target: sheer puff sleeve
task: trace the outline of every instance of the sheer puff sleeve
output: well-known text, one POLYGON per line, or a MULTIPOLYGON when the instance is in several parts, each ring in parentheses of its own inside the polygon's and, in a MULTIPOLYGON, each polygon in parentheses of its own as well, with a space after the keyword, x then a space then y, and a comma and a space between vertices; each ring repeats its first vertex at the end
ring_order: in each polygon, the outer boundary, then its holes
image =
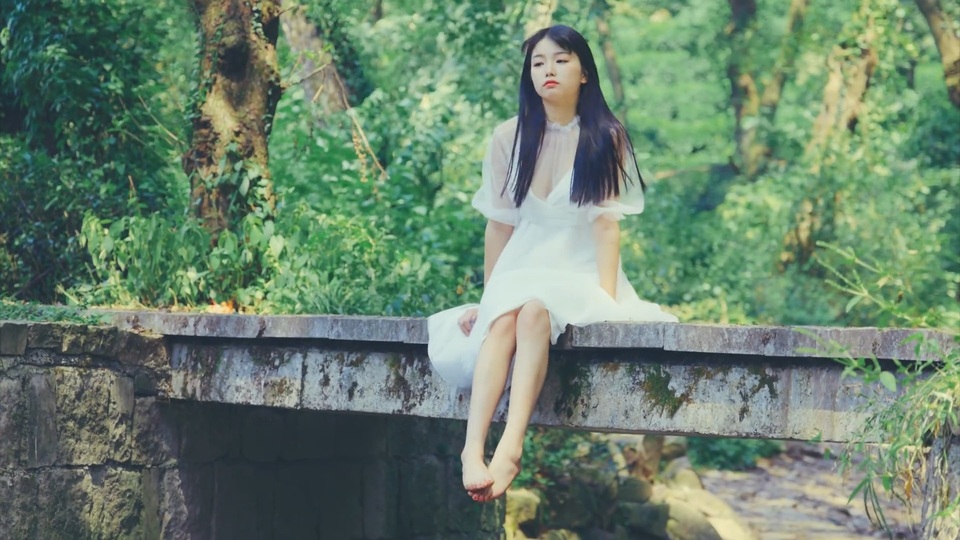
POLYGON ((489 219, 509 225, 516 225, 519 220, 519 211, 515 205, 513 199, 512 183, 508 184, 507 173, 511 152, 511 148, 516 122, 515 118, 499 126, 495 131, 483 160, 482 169, 482 184, 472 200, 472 206, 489 219))
POLYGON ((633 153, 629 152, 626 159, 626 180, 621 182, 619 196, 602 201, 589 209, 588 217, 591 222, 601 217, 617 221, 628 215, 639 214, 643 212, 644 206, 644 196, 636 163, 633 153))

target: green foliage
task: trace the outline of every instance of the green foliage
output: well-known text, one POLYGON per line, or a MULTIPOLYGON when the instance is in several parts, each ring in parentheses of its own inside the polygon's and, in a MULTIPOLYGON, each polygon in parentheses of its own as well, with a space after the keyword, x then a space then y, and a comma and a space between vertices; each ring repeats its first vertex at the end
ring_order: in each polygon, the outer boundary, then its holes
MULTIPOLYGON (((863 410, 868 412, 867 419, 840 457, 841 470, 857 469, 864 478, 851 493, 850 500, 860 495, 882 524, 886 525, 879 502, 880 490, 909 503, 914 495, 930 491, 928 470, 940 475, 939 456, 926 454, 934 438, 948 438, 960 430, 960 337, 955 334, 953 347, 945 348, 920 332, 907 339, 921 360, 910 362, 895 360, 889 364, 879 362, 876 358, 855 358, 836 342, 819 343, 818 355, 835 358, 845 366, 843 376, 861 382, 863 410)), ((852 251, 824 245, 846 263, 843 267, 826 266, 834 279, 831 284, 849 296, 847 307, 863 306, 912 328, 937 325, 956 331, 960 318, 955 311, 944 311, 940 305, 917 312, 902 300, 904 283, 880 263, 863 261, 852 251)), ((929 502, 933 514, 956 517, 960 512, 960 497, 951 500, 945 492, 931 495, 929 502)))
POLYGON ((549 491, 555 485, 568 482, 575 468, 586 463, 612 463, 607 446, 590 433, 553 428, 531 427, 527 432, 524 439, 523 457, 524 465, 514 481, 513 486, 549 491))
POLYGON ((48 0, 0 1, 0 23, 4 34, 0 46, 0 184, 0 275, 0 291, 6 295, 52 301, 57 285, 70 285, 77 281, 82 259, 75 238, 85 211, 106 217, 178 208, 177 184, 170 173, 169 141, 164 139, 156 117, 147 104, 164 89, 153 84, 154 62, 164 44, 163 11, 151 3, 126 0, 63 2, 48 0))
MULTIPOLYGON (((666 305, 686 320, 791 324, 886 324, 865 305, 846 310, 847 298, 829 285, 818 261, 835 264, 819 240, 851 247, 868 259, 884 261, 905 285, 904 305, 955 310, 960 244, 957 192, 960 114, 946 99, 938 56, 919 12, 891 0, 865 5, 853 0, 809 6, 802 34, 786 39, 786 5, 759 3, 756 23, 742 44, 724 38, 730 9, 722 4, 661 3, 639 0, 557 10, 554 20, 580 27, 591 41, 602 73, 607 69, 594 19, 606 16, 624 85, 628 123, 649 182, 647 213, 624 222, 623 266, 642 296, 666 305), (800 51, 774 119, 759 130, 773 152, 766 172, 747 184, 724 165, 735 151, 726 64, 734 47, 746 46, 745 67, 764 86, 784 43, 800 51), (838 43, 851 43, 872 19, 877 28, 878 62, 856 132, 838 138, 823 153, 806 154, 826 78, 824 61, 838 43), (801 250, 795 236, 808 222, 813 224, 801 250)), ((338 246, 372 245, 365 237, 381 239, 403 255, 383 260, 429 268, 423 279, 400 286, 389 269, 377 269, 379 285, 357 289, 358 296, 376 289, 379 299, 315 302, 315 308, 364 310, 387 305, 390 313, 424 314, 479 296, 483 221, 468 205, 479 177, 479 162, 493 126, 513 114, 526 6, 524 2, 385 2, 377 17, 364 6, 339 0, 312 0, 305 5, 351 87, 352 112, 323 119, 298 86, 287 89, 277 108, 270 142, 271 174, 279 197, 274 234, 285 241, 308 231, 345 227, 338 246)), ((4 93, 14 98, 2 110, 8 119, 32 111, 38 121, 16 121, 16 136, 0 149, 0 173, 11 188, 0 191, 0 247, 0 278, 9 294, 49 298, 58 282, 66 289, 104 291, 105 259, 94 263, 96 281, 84 283, 77 232, 84 212, 92 213, 125 240, 117 218, 146 215, 164 201, 166 226, 145 217, 128 228, 201 235, 182 218, 187 180, 174 170, 187 126, 183 112, 193 85, 187 73, 197 65, 192 26, 177 24, 175 14, 135 0, 108 0, 101 15, 74 4, 80 24, 55 32, 64 23, 35 0, 4 9, 4 93), (42 92, 24 97, 16 89, 35 81, 44 68, 65 75, 45 82, 58 91, 56 102, 42 92), (45 56, 25 45, 28 36, 55 44, 45 56), (49 134, 73 159, 37 147, 49 134), (64 112, 46 123, 38 116, 56 105, 64 112), (97 133, 118 134, 108 153, 97 133), (73 121, 73 139, 57 130, 73 121), (84 105, 96 113, 75 122, 84 105), (108 116, 120 124, 98 130, 108 116)), ((244 309, 308 309, 303 302, 264 300, 277 295, 251 285, 272 283, 263 247, 247 246, 247 234, 236 231, 236 255, 213 254, 199 237, 183 245, 190 255, 144 264, 144 272, 126 282, 130 266, 115 268, 111 294, 99 298, 156 306, 196 306, 233 299, 244 309), (210 268, 209 258, 244 265, 228 276, 210 268)), ((334 293, 311 294, 309 283, 364 283, 372 267, 350 266, 360 274, 334 280, 327 269, 282 262, 303 297, 331 297, 334 293)), ((281 37, 278 48, 284 72, 292 72, 300 57, 281 37)), ((322 259, 328 262, 354 257, 344 253, 322 259)), ((605 76, 601 83, 612 100, 612 86, 605 76)), ((373 265, 370 254, 350 259, 373 265)))
POLYGON ((97 325, 103 323, 102 317, 85 313, 75 307, 63 306, 44 305, 33 303, 20 302, 0 297, 0 320, 59 322, 68 322, 89 325, 97 325))
POLYGON ((259 313, 351 313, 401 315, 426 313, 438 302, 450 302, 458 293, 455 286, 444 290, 443 284, 455 282, 447 272, 432 267, 430 261, 414 250, 397 249, 393 238, 355 216, 317 214, 304 205, 287 209, 276 223, 250 214, 240 223, 240 234, 224 231, 213 246, 208 232, 193 218, 173 223, 160 216, 122 218, 111 222, 87 215, 80 240, 92 259, 93 284, 82 285, 66 292, 71 301, 85 300, 98 305, 197 307, 218 304, 259 313))
POLYGON ((770 457, 783 451, 783 445, 779 441, 758 439, 712 438, 696 437, 687 437, 688 449, 687 454, 692 465, 699 467, 730 470, 743 470, 755 467, 758 458, 770 457))

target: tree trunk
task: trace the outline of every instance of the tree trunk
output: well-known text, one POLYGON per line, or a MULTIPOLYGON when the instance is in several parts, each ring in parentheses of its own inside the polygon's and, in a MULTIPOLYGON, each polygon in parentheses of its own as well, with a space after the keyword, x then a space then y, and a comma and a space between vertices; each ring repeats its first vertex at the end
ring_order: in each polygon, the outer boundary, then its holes
POLYGON ((944 72, 944 78, 950 100, 956 108, 960 108, 960 39, 944 16, 938 0, 916 0, 916 4, 924 16, 930 28, 940 54, 944 72))
POLYGON ((746 34, 751 34, 750 29, 756 25, 756 0, 728 0, 731 11, 731 19, 726 32, 731 42, 731 53, 727 64, 726 71, 730 86, 730 99, 734 112, 737 153, 736 164, 741 173, 752 179, 761 170, 761 163, 767 151, 766 145, 757 140, 757 129, 760 118, 760 96, 753 75, 744 67, 749 55, 749 40, 746 34))
POLYGON ((737 167, 748 179, 757 176, 764 168, 771 153, 771 147, 761 137, 759 129, 764 122, 768 126, 773 123, 788 73, 792 71, 799 48, 798 44, 809 0, 792 0, 789 9, 787 27, 776 62, 771 73, 762 86, 757 84, 757 77, 747 67, 752 54, 749 35, 755 34, 757 7, 756 0, 728 0, 731 12, 731 18, 726 31, 731 43, 731 54, 727 66, 727 76, 731 89, 730 100, 734 110, 737 156, 734 161, 737 167))
POLYGON ((557 7, 558 0, 533 0, 531 5, 528 10, 527 22, 525 26, 525 36, 528 37, 540 29, 551 26, 553 15, 557 7))
POLYGON ((383 0, 375 0, 373 8, 371 10, 371 23, 375 24, 377 22, 382 19, 384 15, 383 4, 383 0))
POLYGON ((333 57, 329 52, 315 25, 307 19, 303 7, 295 4, 291 6, 291 0, 283 0, 285 12, 281 20, 284 35, 292 50, 298 55, 299 73, 299 84, 303 87, 306 100, 317 104, 321 113, 319 117, 320 122, 331 115, 349 109, 349 103, 347 90, 337 70, 333 57))
POLYGON ((241 218, 248 213, 255 213, 268 220, 273 216, 275 201, 269 176, 267 140, 281 91, 276 52, 280 8, 277 0, 194 0, 202 40, 199 89, 199 97, 195 103, 191 146, 183 158, 183 168, 190 178, 192 207, 216 240, 222 230, 234 229, 241 218))
POLYGON ((960 429, 954 425, 952 433, 949 425, 933 442, 927 459, 922 514, 922 532, 921 537, 925 540, 954 540, 960 537, 960 519, 955 512, 939 517, 935 517, 949 504, 960 500, 960 429))
MULTIPOLYGON (((834 154, 842 153, 849 143, 849 136, 857 130, 861 111, 878 59, 875 43, 876 33, 869 21, 866 28, 859 36, 841 41, 857 49, 852 52, 844 46, 836 45, 827 61, 829 72, 824 88, 821 110, 814 122, 812 137, 805 150, 813 173, 818 173, 824 160, 821 154, 829 147, 834 154)), ((824 192, 817 194, 812 194, 800 202, 795 219, 795 226, 786 236, 779 266, 781 271, 791 264, 797 264, 805 268, 814 254, 817 242, 832 239, 836 216, 841 208, 842 201, 839 192, 824 192)), ((864 0, 861 12, 866 9, 868 0, 864 0)), ((821 269, 808 270, 812 273, 821 269)))
MULTIPOLYGON (((864 100, 875 68, 878 61, 878 56, 874 46, 875 34, 872 28, 868 27, 860 41, 864 45, 852 56, 845 47, 835 46, 827 63, 830 70, 824 89, 821 110, 814 122, 813 135, 806 149, 808 155, 812 155, 823 148, 828 140, 835 134, 841 132, 851 133, 856 130, 864 100)), ((816 170, 820 165, 815 165, 816 170)))
POLYGON ((614 100, 614 108, 618 113, 623 124, 627 127, 627 108, 625 94, 620 71, 612 41, 609 26, 606 18, 608 7, 606 0, 596 0, 594 6, 599 42, 603 55, 608 76, 612 87, 614 100))
POLYGON ((787 72, 793 69, 796 57, 799 50, 799 40, 804 21, 804 16, 810 0, 792 0, 788 14, 787 34, 785 35, 773 73, 764 86, 761 105, 767 123, 773 123, 786 79, 787 72))

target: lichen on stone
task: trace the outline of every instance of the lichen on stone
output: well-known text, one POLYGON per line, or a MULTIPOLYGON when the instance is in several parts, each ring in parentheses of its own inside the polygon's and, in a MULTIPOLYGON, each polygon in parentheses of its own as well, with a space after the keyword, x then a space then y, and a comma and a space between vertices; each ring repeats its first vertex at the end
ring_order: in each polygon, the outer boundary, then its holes
POLYGON ((738 414, 739 419, 743 421, 749 412, 749 402, 764 388, 766 388, 772 400, 778 399, 778 392, 775 384, 779 381, 779 375, 768 373, 766 368, 758 365, 751 365, 747 367, 747 372, 757 378, 757 383, 750 388, 746 388, 746 382, 742 383, 739 393, 742 401, 738 414))
POLYGON ((688 387, 678 395, 670 387, 672 375, 660 365, 643 365, 637 367, 640 376, 634 378, 634 382, 643 389, 649 401, 653 402, 655 408, 659 408, 661 412, 667 414, 672 418, 684 404, 690 403, 693 387, 688 387))
POLYGON ((583 403, 585 387, 590 379, 590 370, 586 363, 572 360, 564 360, 553 364, 559 380, 560 389, 559 394, 554 404, 554 412, 559 416, 568 418, 572 416, 578 405, 583 403))

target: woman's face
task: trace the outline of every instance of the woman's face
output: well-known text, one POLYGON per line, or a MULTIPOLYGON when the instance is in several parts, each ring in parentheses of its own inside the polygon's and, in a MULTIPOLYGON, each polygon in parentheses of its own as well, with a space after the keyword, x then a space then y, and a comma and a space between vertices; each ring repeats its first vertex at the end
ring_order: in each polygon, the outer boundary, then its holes
POLYGON ((558 104, 576 103, 579 96, 580 86, 586 82, 578 56, 574 53, 561 48, 558 44, 549 38, 544 38, 537 43, 532 52, 531 59, 531 79, 534 87, 543 100, 558 104))

